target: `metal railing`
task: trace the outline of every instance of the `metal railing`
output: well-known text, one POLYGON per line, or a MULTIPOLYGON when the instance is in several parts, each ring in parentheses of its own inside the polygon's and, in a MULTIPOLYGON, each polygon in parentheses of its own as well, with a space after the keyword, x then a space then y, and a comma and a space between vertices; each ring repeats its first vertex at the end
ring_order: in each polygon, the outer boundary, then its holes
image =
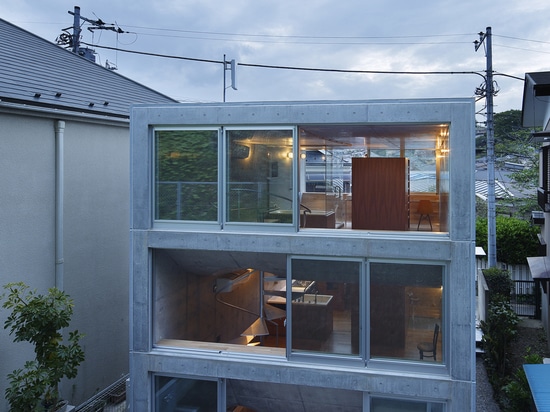
MULTIPOLYGON (((99 392, 85 402, 75 408, 75 412, 96 412, 103 411, 108 406, 120 406, 115 409, 118 411, 126 411, 126 389, 127 381, 129 378, 129 373, 120 378, 115 382, 99 392)), ((111 410, 115 410, 112 407, 111 410)))

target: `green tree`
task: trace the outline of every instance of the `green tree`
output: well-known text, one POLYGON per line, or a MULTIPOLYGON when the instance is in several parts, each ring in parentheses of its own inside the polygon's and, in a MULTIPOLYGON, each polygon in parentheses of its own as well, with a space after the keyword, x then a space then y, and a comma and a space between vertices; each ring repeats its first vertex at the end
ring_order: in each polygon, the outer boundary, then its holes
POLYGON ((9 292, 0 297, 4 302, 2 307, 11 311, 4 324, 4 329, 9 329, 9 333, 14 336, 14 342, 28 342, 34 346, 35 360, 27 361, 22 369, 15 370, 8 375, 9 387, 5 390, 6 398, 10 404, 12 412, 29 412, 44 411, 55 407, 58 401, 58 385, 63 377, 74 378, 77 374, 77 368, 84 359, 84 353, 80 346, 79 341, 83 335, 76 331, 69 332, 68 342, 64 345, 61 330, 68 327, 73 313, 73 302, 66 293, 56 288, 50 288, 47 294, 39 294, 22 282, 5 284, 4 288, 9 292))
MULTIPOLYGON (((539 228, 531 225, 529 221, 512 217, 496 216, 496 223, 497 261, 510 264, 526 264, 526 257, 538 255, 538 238, 539 228)), ((476 246, 487 248, 487 218, 478 218, 476 221, 476 246)))

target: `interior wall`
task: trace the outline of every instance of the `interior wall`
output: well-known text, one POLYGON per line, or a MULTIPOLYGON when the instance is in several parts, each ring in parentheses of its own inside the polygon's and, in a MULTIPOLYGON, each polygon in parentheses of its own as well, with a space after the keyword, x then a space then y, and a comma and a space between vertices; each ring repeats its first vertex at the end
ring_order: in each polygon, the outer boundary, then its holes
POLYGON ((227 289, 227 292, 216 293, 216 280, 227 277, 227 272, 217 271, 209 275, 191 273, 183 269, 177 262, 173 260, 169 252, 158 250, 155 252, 153 273, 154 279, 154 303, 153 338, 154 342, 164 339, 189 340, 207 342, 229 342, 240 337, 240 335, 259 315, 259 273, 255 272, 244 280, 227 289))
POLYGON ((178 268, 176 262, 171 259, 169 255, 160 251, 155 251, 153 262, 153 311, 154 315, 153 328, 153 342, 157 342, 161 339, 184 339, 185 333, 185 324, 186 308, 187 304, 185 300, 189 279, 189 277, 184 275, 178 268))

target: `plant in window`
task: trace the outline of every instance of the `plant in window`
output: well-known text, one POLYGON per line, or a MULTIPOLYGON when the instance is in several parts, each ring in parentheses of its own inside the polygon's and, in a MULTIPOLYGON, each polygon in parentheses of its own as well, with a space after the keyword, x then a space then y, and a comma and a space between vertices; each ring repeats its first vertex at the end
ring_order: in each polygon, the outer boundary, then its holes
POLYGON ((56 288, 50 288, 47 294, 39 294, 22 282, 5 284, 4 288, 9 292, 0 296, 3 301, 2 307, 11 311, 4 324, 4 329, 9 329, 9 333, 14 336, 14 342, 28 342, 34 345, 35 359, 26 362, 23 368, 15 370, 8 375, 9 385, 5 392, 6 398, 10 404, 12 412, 56 411, 59 402, 58 385, 62 377, 73 378, 77 375, 77 368, 84 359, 84 353, 79 343, 82 336, 77 330, 69 332, 68 342, 63 343, 62 329, 68 327, 73 313, 73 301, 66 293, 56 288))

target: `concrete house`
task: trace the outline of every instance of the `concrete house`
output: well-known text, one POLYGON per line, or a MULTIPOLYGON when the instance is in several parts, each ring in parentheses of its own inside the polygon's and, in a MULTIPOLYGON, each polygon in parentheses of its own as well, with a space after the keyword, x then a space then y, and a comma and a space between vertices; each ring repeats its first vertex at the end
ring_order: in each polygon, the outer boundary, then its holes
MULTIPOLYGON (((129 244, 128 236, 129 216, 129 106, 135 103, 175 103, 171 99, 0 19, 0 168, 0 278, 2 286, 8 282, 22 281, 42 293, 55 286, 66 291, 75 301, 72 327, 86 334, 82 342, 86 353, 86 360, 80 367, 78 377, 62 385, 61 395, 76 405, 128 372, 128 300, 129 244)), ((7 374, 34 357, 31 349, 22 343, 14 344, 7 331, 0 327, 0 393, 4 395, 7 374)), ((0 324, 4 324, 8 312, 0 308, 0 324)), ((7 410, 8 406, 2 395, 0 410, 7 410)))
POLYGON ((222 103, 221 104, 134 105, 131 116, 131 291, 130 408, 141 411, 395 411, 462 411, 475 409, 475 355, 474 102, 471 98, 422 100, 222 103))

